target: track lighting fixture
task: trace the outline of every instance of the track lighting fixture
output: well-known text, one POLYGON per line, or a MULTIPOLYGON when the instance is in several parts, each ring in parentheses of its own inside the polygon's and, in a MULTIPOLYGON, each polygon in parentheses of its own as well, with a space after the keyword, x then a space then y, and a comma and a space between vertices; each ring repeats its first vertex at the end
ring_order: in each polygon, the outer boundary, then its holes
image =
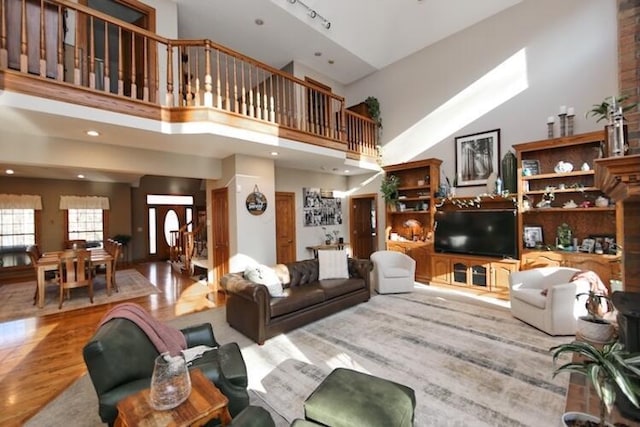
POLYGON ((331 28, 331 22, 327 19, 321 15, 315 10, 311 8, 302 1, 300 0, 287 0, 292 4, 298 4, 306 9, 307 15, 312 19, 318 18, 321 22, 323 27, 328 30, 331 28))

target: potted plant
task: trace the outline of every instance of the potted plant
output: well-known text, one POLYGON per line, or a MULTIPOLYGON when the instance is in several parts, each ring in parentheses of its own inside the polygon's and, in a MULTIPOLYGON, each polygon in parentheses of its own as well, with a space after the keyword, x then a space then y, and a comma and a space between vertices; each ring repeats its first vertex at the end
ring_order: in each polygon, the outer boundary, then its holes
POLYGON ((603 318, 604 314, 609 311, 604 303, 608 301, 610 304, 611 300, 607 295, 591 290, 576 295, 577 300, 583 297, 587 297, 585 305, 588 315, 579 317, 577 321, 577 333, 587 340, 597 343, 604 343, 609 341, 613 336, 615 331, 613 326, 610 322, 603 318))
POLYGON ((386 204, 393 207, 398 199, 399 178, 395 175, 385 175, 382 180, 380 190, 382 194, 386 204))
MULTIPOLYGON (((614 100, 612 96, 604 99, 601 103, 597 104, 593 104, 592 108, 585 113, 585 118, 593 117, 597 117, 596 124, 603 120, 608 120, 611 106, 614 100)), ((637 104, 635 103, 623 105, 626 102, 630 96, 619 96, 615 98, 615 104, 622 107, 622 112, 623 114, 635 107, 637 104)))
MULTIPOLYGON (((640 407, 639 402, 640 396, 635 390, 630 380, 631 375, 640 375, 640 371, 637 367, 640 362, 640 356, 627 353, 620 342, 609 343, 599 348, 585 341, 575 341, 570 343, 561 344, 550 349, 553 357, 554 370, 553 377, 562 372, 574 372, 585 376, 593 387, 600 401, 600 414, 598 424, 594 424, 593 420, 581 423, 576 421, 579 417, 578 413, 564 413, 563 420, 565 426, 585 426, 594 425, 605 426, 606 417, 610 411, 616 398, 616 390, 622 393, 635 407, 640 407), (559 357, 567 353, 577 356, 569 362, 557 367, 559 357)), ((591 418, 588 416, 583 419, 591 418)))
POLYGON ((372 96, 368 96, 364 101, 368 112, 370 117, 376 124, 379 129, 382 129, 382 123, 380 110, 380 106, 379 102, 377 98, 372 96))

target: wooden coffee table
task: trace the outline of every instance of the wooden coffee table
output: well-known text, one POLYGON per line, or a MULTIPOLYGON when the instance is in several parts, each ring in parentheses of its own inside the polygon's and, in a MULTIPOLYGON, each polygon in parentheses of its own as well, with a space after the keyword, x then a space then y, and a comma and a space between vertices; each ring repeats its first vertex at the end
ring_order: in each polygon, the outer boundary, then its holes
POLYGON ((118 403, 118 416, 115 422, 115 426, 125 426, 130 427, 137 426, 146 427, 173 426, 177 427, 188 426, 200 426, 213 419, 219 418, 223 427, 232 421, 228 409, 228 398, 222 394, 218 388, 198 369, 190 370, 192 390, 187 400, 175 408, 169 410, 159 411, 152 408, 149 401, 150 390, 146 389, 125 398, 118 403))

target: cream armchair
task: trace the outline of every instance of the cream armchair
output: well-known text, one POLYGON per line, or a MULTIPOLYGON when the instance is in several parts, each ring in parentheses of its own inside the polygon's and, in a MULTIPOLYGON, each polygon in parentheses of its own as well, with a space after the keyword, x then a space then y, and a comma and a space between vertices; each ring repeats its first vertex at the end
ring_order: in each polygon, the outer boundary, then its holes
POLYGON ((577 318, 587 314, 584 302, 576 300, 576 294, 589 291, 589 284, 583 280, 571 282, 571 277, 581 270, 565 267, 545 267, 511 273, 509 277, 511 313, 515 317, 551 335, 575 335, 577 318))
POLYGON ((403 253, 394 251, 388 251, 378 251, 373 253, 370 258, 374 264, 373 275, 373 284, 376 291, 381 294, 394 293, 412 292, 414 287, 416 263, 414 259, 403 253))

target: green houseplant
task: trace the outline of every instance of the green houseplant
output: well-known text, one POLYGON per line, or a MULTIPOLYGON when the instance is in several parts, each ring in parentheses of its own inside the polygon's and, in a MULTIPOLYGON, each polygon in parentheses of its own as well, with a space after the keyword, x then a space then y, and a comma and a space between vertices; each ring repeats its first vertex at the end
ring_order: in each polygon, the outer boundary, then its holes
POLYGON ((394 205, 398 198, 399 178, 395 175, 385 175, 381 182, 380 190, 387 205, 394 205))
POLYGON ((609 311, 604 303, 608 301, 610 305, 611 300, 607 295, 590 289, 588 292, 584 292, 576 294, 576 300, 586 297, 585 307, 587 311, 588 315, 579 317, 577 321, 577 333, 586 339, 592 342, 599 342, 601 343, 609 341, 613 336, 615 332, 613 325, 607 320, 603 318, 604 314, 609 311))
MULTIPOLYGON (((609 110, 611 105, 613 101, 613 97, 609 97, 604 99, 601 103, 597 104, 593 104, 592 108, 585 113, 585 118, 593 117, 597 118, 596 123, 597 123, 603 120, 608 120, 609 116, 609 110)), ((630 96, 619 96, 615 98, 616 105, 621 106, 623 115, 637 105, 636 103, 628 104, 624 105, 625 101, 627 101, 630 96)))
POLYGON ((550 349, 553 357, 554 371, 553 376, 563 372, 574 372, 585 376, 593 387, 600 401, 600 426, 605 426, 606 417, 612 407, 616 397, 616 389, 625 395, 634 406, 640 407, 639 401, 640 396, 632 384, 631 379, 632 375, 640 375, 640 371, 637 367, 640 362, 640 355, 631 355, 625 351, 621 343, 617 342, 606 344, 599 348, 586 341, 575 341, 570 343, 561 344, 550 349), (558 359, 565 354, 580 356, 561 366, 557 366, 558 359))

